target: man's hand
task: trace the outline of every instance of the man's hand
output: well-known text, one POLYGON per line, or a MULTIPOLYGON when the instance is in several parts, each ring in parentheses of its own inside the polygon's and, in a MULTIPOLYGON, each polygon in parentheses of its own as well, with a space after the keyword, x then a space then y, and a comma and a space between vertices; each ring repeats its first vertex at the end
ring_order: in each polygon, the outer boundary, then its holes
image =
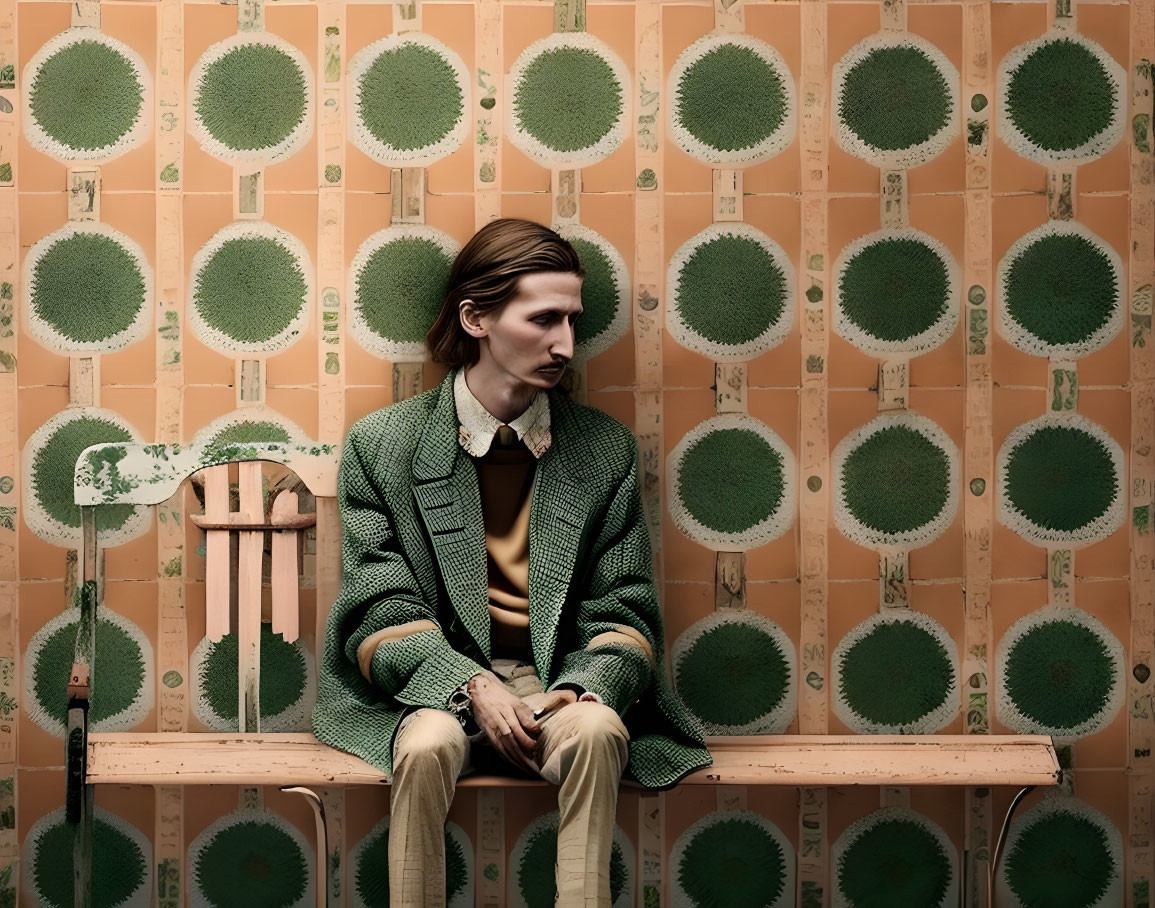
POLYGON ((603 702, 599 696, 588 691, 580 694, 570 688, 559 688, 538 694, 532 694, 522 699, 530 705, 536 718, 540 718, 556 710, 575 702, 603 702))
POLYGON ((537 774, 537 767, 533 760, 540 726, 533 716, 533 708, 506 688, 492 672, 484 671, 475 675, 469 680, 468 689, 473 707, 474 719, 495 747, 508 761, 532 774, 537 774))
POLYGON ((534 716, 540 718, 554 711, 577 701, 578 697, 574 690, 562 688, 551 691, 533 694, 523 698, 523 702, 531 708, 534 716))

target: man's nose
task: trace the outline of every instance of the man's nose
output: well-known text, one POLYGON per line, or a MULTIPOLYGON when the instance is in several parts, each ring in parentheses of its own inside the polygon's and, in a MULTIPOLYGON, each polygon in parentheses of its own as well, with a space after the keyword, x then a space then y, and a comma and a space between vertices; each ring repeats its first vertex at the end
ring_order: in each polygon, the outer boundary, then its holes
POLYGON ((561 325, 560 330, 553 336, 550 350, 554 357, 570 360, 573 356, 574 340, 574 327, 568 321, 561 325))

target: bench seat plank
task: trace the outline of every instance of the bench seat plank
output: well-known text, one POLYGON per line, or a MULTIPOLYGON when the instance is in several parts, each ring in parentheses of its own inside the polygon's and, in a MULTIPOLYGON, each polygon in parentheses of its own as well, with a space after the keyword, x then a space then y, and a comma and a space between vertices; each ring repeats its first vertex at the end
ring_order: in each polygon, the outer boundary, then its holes
MULTIPOLYGON (((687 776, 680 784, 787 785, 793 786, 884 785, 1047 786, 1057 784, 1059 768, 1051 738, 1044 736, 774 736, 715 737, 708 740, 715 764, 687 776)), ((354 785, 386 783, 383 774, 357 757, 323 745, 310 734, 228 733, 90 733, 88 737, 88 782, 98 784, 354 785)), ((458 787, 515 787, 545 785, 543 780, 500 776, 466 776, 458 787)))

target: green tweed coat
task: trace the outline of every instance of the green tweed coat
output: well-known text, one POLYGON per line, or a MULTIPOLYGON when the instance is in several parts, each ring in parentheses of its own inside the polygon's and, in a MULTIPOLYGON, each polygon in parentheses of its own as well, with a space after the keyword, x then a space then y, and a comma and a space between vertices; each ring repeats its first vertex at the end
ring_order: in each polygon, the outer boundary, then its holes
MULTIPOLYGON (((439 387, 365 416, 351 427, 342 448, 337 494, 343 529, 341 591, 328 616, 313 721, 315 737, 391 773, 392 738, 405 707, 446 708, 450 693, 490 662, 490 636, 486 545, 476 467, 459 443, 452 369, 439 387), (376 630, 423 619, 438 626, 378 646, 370 664, 371 684, 358 669, 357 646, 376 630)), ((552 444, 539 461, 529 520, 529 608, 533 656, 546 689, 571 682, 597 694, 623 717, 631 736, 627 776, 650 788, 670 787, 685 774, 711 763, 698 722, 673 694, 661 663, 664 646, 647 528, 639 489, 636 440, 627 427, 597 409, 574 403, 557 390, 549 390, 552 444), (645 635, 658 661, 655 669, 637 646, 587 644, 595 637, 624 624, 645 635)))

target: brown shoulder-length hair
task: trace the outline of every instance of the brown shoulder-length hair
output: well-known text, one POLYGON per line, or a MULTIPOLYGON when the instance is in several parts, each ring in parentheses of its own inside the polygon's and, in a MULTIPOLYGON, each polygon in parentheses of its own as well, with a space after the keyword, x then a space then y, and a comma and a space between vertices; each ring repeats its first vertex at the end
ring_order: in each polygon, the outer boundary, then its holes
POLYGON ((497 310, 516 295, 519 280, 522 275, 539 272, 565 272, 584 277, 585 272, 572 245, 552 229, 533 221, 511 218, 502 218, 488 223, 473 236, 457 255, 451 269, 445 298, 441 309, 426 337, 426 344, 434 362, 445 363, 452 367, 477 364, 480 356, 479 341, 465 331, 460 322, 459 305, 465 299, 471 300, 478 312, 485 313, 497 310))

